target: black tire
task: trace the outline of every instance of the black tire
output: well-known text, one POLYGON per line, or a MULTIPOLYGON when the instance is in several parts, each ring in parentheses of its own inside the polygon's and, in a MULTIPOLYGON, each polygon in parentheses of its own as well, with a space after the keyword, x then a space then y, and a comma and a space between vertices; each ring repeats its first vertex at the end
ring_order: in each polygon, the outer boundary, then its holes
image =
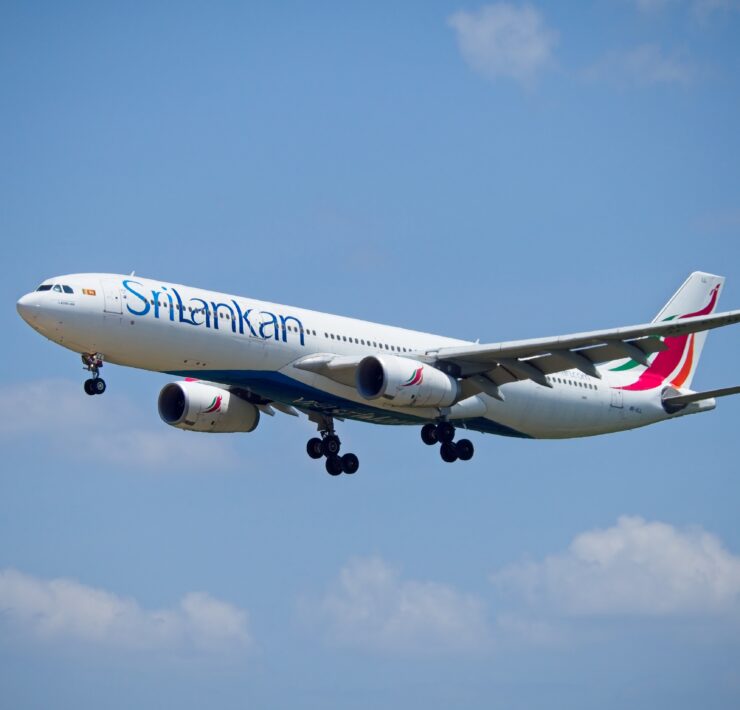
POLYGON ((467 439, 460 439, 455 444, 457 452, 458 458, 462 461, 468 461, 473 457, 474 453, 474 447, 471 441, 467 439))
POLYGON ((93 383, 93 379, 89 379, 84 382, 84 383, 83 387, 86 394, 90 395, 94 395, 95 393, 92 387, 93 383))
POLYGON ((345 453, 341 458, 342 469, 345 474, 352 474, 356 473, 359 467, 359 459, 355 454, 351 453, 345 453))
POLYGON ((327 473, 333 476, 337 476, 343 472, 342 460, 338 455, 332 455, 327 457, 325 466, 327 473))
POLYGON ((308 456, 314 459, 320 459, 323 455, 322 440, 316 437, 310 439, 307 443, 306 448, 308 456))
POLYGON ((442 421, 436 425, 436 432, 437 440, 441 443, 449 443, 453 441, 455 434, 455 427, 451 423, 442 421))
POLYGON ((423 442, 427 445, 433 445, 438 443, 436 428, 436 425, 432 423, 427 423, 422 427, 421 432, 421 437, 423 442))
POLYGON ((339 438, 335 435, 327 435, 322 442, 322 451, 324 455, 328 457, 332 456, 336 456, 339 452, 341 445, 339 438))
POLYGON ((106 385, 105 381, 101 378, 96 378, 92 380, 91 390, 92 389, 94 394, 99 395, 104 393, 106 389, 106 385))
POLYGON ((448 463, 454 462, 458 459, 458 455, 457 448, 456 444, 452 442, 446 442, 441 445, 440 450, 440 455, 443 460, 448 463))

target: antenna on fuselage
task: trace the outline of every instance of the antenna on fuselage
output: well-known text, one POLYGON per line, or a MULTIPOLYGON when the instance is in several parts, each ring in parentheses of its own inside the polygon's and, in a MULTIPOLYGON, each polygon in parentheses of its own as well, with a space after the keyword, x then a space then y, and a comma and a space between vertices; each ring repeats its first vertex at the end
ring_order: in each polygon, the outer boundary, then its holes
POLYGON ((135 275, 135 271, 132 271, 130 275, 130 276, 134 276, 135 275))

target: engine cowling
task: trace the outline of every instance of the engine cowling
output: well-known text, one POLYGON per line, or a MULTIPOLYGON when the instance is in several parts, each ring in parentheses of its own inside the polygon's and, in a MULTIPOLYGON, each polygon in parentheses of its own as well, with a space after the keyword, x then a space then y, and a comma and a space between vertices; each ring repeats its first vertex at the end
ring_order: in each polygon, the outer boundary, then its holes
POLYGON ((357 368, 355 378, 356 388, 360 395, 368 400, 386 398, 393 406, 444 407, 452 405, 459 398, 460 388, 457 380, 431 366, 412 359, 389 355, 371 355, 363 359, 357 368))
POLYGON ((260 413, 256 406, 232 394, 228 390, 198 382, 183 381, 170 383, 164 386, 160 392, 158 400, 158 409, 161 419, 167 424, 185 430, 220 433, 251 432, 258 426, 260 413))

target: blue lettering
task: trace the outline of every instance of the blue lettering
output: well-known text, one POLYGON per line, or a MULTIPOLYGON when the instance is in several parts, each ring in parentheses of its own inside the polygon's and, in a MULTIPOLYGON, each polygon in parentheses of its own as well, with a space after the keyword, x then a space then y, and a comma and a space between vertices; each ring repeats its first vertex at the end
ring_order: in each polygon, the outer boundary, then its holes
POLYGON ((132 315, 141 316, 146 315, 150 309, 150 305, 148 299, 143 295, 134 290, 130 285, 131 283, 141 286, 143 285, 139 282, 130 280, 131 279, 125 279, 123 283, 124 288, 142 301, 143 305, 142 310, 138 311, 131 308, 131 306, 127 304, 127 309, 132 315))
POLYGON ((232 301, 238 314, 239 328, 239 333, 244 335, 244 324, 246 323, 250 333, 253 337, 257 337, 257 333, 253 327, 249 319, 249 316, 253 309, 247 309, 243 313, 238 303, 232 299, 232 301))
POLYGON ((222 308, 226 309, 228 312, 231 325, 232 329, 232 332, 236 332, 236 325, 232 308, 228 304, 224 303, 220 303, 212 302, 214 317, 214 328, 218 330, 219 316, 219 309, 222 308))
POLYGON ((194 310, 194 313, 201 312, 205 314, 204 322, 194 324, 199 325, 205 324, 206 328, 210 328, 210 311, 208 307, 208 303, 200 298, 192 298, 191 301, 203 304, 203 309, 194 310))
MULTIPOLYGON (((170 321, 174 321, 174 305, 172 297, 169 293, 166 293, 169 303, 169 313, 170 321)), ((164 291, 167 291, 166 287, 162 287, 164 291)))
POLYGON ((278 329, 278 324, 277 317, 272 313, 264 311, 261 311, 261 321, 259 329, 259 335, 264 339, 272 339, 279 340, 278 329), (271 328, 271 334, 266 334, 266 329, 271 328), (269 315, 269 319, 265 318, 269 315))
POLYGON ((291 316, 281 316, 282 330, 282 336, 283 342, 287 342, 287 325, 288 321, 292 321, 297 324, 297 328, 300 335, 300 343, 303 347, 304 343, 304 330, 301 321, 295 317, 291 316))
POLYGON ((179 313, 179 322, 193 325, 197 325, 194 320, 186 316, 186 308, 183 303, 182 299, 177 289, 173 288, 172 290, 178 302, 177 309, 179 313))

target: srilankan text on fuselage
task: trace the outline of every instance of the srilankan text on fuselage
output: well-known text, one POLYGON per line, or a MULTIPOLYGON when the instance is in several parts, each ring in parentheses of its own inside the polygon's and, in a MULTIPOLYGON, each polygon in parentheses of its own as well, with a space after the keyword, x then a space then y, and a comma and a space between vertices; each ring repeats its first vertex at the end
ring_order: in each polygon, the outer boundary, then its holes
POLYGON ((288 333, 294 333, 298 336, 301 347, 305 345, 304 329, 301 320, 294 316, 288 316, 241 306, 236 300, 230 298, 230 303, 210 301, 197 297, 191 297, 185 301, 175 287, 160 286, 158 290, 150 289, 151 298, 146 295, 144 284, 133 279, 124 279, 122 284, 126 291, 140 301, 141 306, 138 310, 127 303, 126 308, 131 315, 139 317, 148 315, 152 311, 154 318, 160 319, 160 311, 165 310, 165 317, 171 321, 197 327, 219 330, 219 323, 223 324, 220 313, 228 311, 232 332, 266 340, 274 340, 288 342, 288 333), (160 302, 161 297, 167 298, 167 304, 163 307, 160 302), (293 324, 296 330, 289 330, 288 324, 293 324), (140 287, 143 293, 135 289, 134 285, 140 287))

